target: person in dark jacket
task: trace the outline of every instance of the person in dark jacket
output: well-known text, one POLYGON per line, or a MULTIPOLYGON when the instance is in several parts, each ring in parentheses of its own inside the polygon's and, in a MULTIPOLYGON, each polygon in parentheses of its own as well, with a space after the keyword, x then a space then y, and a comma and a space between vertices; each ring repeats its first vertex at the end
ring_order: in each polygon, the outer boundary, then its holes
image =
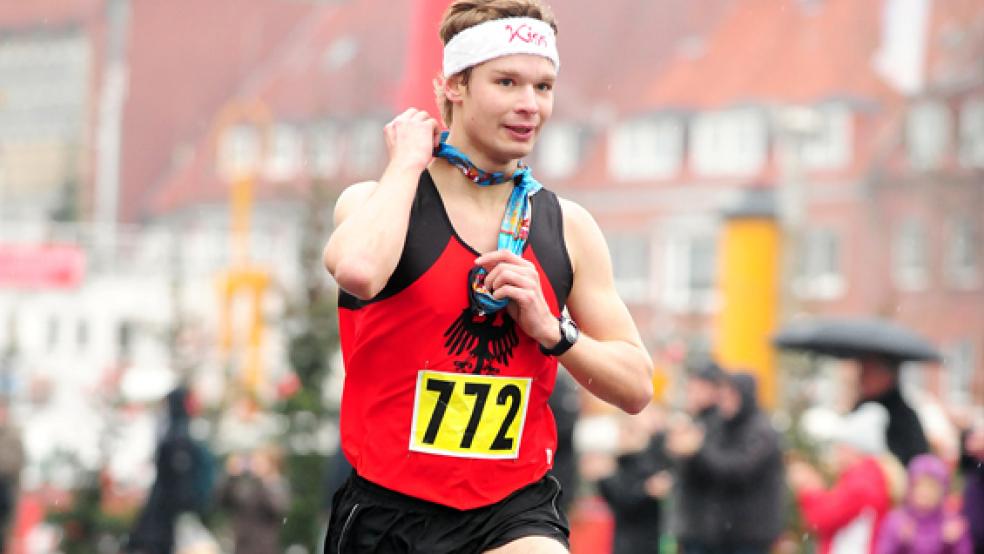
POLYGON ((963 512, 969 524, 975 554, 984 554, 984 425, 978 425, 967 430, 963 433, 960 466, 964 481, 963 502, 963 512))
POLYGON ((559 371, 557 377, 553 391, 548 402, 555 419, 557 431, 557 447, 551 472, 558 480, 561 485, 560 507, 564 512, 569 513, 576 495, 578 484, 578 465, 577 454, 574 447, 574 429, 580 413, 580 390, 573 378, 565 371, 559 371))
POLYGON ((247 454, 230 456, 226 468, 227 476, 219 485, 217 495, 219 506, 230 514, 235 543, 233 554, 273 554, 281 551, 280 542, 281 523, 289 508, 290 500, 289 485, 280 472, 280 454, 274 447, 268 446, 247 454))
POLYGON ((889 423, 886 436, 889 451, 905 466, 916 456, 929 452, 929 445, 916 412, 910 407, 901 394, 899 386, 899 362, 879 356, 870 356, 860 359, 860 376, 859 380, 860 396, 858 406, 869 401, 878 403, 885 407, 889 414, 889 423))
POLYGON ((183 386, 179 386, 166 396, 168 422, 155 454, 156 476, 145 505, 137 519, 124 552, 135 554, 173 554, 175 538, 175 527, 179 514, 186 512, 204 514, 211 493, 209 480, 202 477, 210 472, 210 454, 191 437, 189 429, 190 419, 189 405, 191 400, 189 390, 183 386))
POLYGON ((16 513, 20 475, 25 463, 25 453, 19 428, 10 420, 9 407, 6 400, 0 400, 0 553, 4 552, 10 526, 16 513))
POLYGON ((668 471, 670 463, 664 449, 665 438, 660 407, 651 404, 640 415, 624 416, 620 431, 621 453, 617 458, 614 473, 596 482, 598 491, 613 513, 615 524, 613 554, 647 554, 659 552, 662 529, 662 500, 672 487, 672 480, 668 471))
POLYGON ((682 459, 695 475, 702 476, 710 486, 704 514, 706 530, 704 536, 682 541, 684 554, 763 554, 769 551, 782 530, 782 506, 784 490, 784 470, 779 436, 757 404, 755 377, 746 373, 734 373, 725 378, 719 392, 718 412, 721 422, 705 433, 696 428, 676 430, 668 439, 667 446, 670 453, 682 459))
MULTIPOLYGON (((674 534, 681 543, 691 543, 699 540, 707 533, 705 513, 708 508, 709 498, 711 491, 709 483, 693 464, 684 459, 674 457, 673 526, 674 534)), ((705 433, 712 429, 718 422, 717 406, 718 390, 724 373, 717 364, 710 362, 697 367, 689 374, 686 387, 685 421, 677 417, 670 426, 669 435, 690 429, 691 425, 705 433)))

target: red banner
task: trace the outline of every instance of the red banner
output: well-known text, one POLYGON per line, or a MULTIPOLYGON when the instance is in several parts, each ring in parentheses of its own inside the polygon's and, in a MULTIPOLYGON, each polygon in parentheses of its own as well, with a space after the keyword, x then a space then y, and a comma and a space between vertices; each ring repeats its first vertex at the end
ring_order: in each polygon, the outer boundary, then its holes
POLYGON ((77 287, 84 279, 86 257, 83 249, 76 245, 60 244, 0 244, 0 288, 59 289, 77 287))

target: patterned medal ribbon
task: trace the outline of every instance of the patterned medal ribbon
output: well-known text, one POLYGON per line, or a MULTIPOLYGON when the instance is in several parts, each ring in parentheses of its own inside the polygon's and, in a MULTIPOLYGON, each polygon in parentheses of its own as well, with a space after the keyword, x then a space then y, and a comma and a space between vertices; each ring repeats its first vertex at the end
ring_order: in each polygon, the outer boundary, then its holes
MULTIPOLYGON (((475 166, 466 155, 447 143, 449 132, 445 130, 441 136, 440 144, 434 149, 434 156, 442 158, 462 171, 465 176, 480 186, 489 186, 512 181, 514 186, 509 198, 500 227, 497 246, 499 250, 507 250, 517 255, 521 255, 529 234, 532 211, 530 197, 542 188, 541 184, 534 178, 529 167, 521 163, 519 168, 510 178, 501 172, 487 172, 475 166)), ((478 315, 492 314, 508 305, 508 299, 496 300, 484 283, 487 272, 484 268, 477 266, 468 273, 470 305, 478 315)))

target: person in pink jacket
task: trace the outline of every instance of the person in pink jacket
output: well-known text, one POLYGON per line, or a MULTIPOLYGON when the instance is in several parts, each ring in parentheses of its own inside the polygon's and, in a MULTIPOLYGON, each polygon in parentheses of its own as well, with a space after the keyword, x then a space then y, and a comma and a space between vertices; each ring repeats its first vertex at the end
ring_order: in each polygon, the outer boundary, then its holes
POLYGON ((942 460, 932 454, 922 454, 913 459, 908 466, 909 485, 904 504, 891 511, 887 517, 878 537, 876 552, 880 554, 972 554, 972 547, 968 524, 961 514, 946 509, 945 501, 950 482, 950 471, 942 460))
POLYGON ((827 489, 819 472, 804 462, 794 461, 788 466, 787 478, 794 493, 805 524, 817 537, 820 554, 853 554, 874 553, 875 541, 881 522, 892 506, 893 472, 902 473, 902 468, 888 453, 884 438, 889 416, 883 407, 874 403, 866 403, 841 419, 832 438, 836 483, 827 489))

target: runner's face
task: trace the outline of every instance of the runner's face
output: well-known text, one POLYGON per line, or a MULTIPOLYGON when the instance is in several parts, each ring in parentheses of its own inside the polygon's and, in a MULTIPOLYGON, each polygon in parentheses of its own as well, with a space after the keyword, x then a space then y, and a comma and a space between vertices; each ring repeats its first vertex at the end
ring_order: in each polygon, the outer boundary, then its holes
POLYGON ((528 155, 531 151, 543 125, 551 116, 553 105, 553 89, 556 78, 556 71, 551 61, 541 56, 522 54, 515 54, 494 59, 474 67, 463 95, 459 112, 455 114, 454 123, 462 122, 464 132, 474 149, 495 165, 503 165, 528 155))

